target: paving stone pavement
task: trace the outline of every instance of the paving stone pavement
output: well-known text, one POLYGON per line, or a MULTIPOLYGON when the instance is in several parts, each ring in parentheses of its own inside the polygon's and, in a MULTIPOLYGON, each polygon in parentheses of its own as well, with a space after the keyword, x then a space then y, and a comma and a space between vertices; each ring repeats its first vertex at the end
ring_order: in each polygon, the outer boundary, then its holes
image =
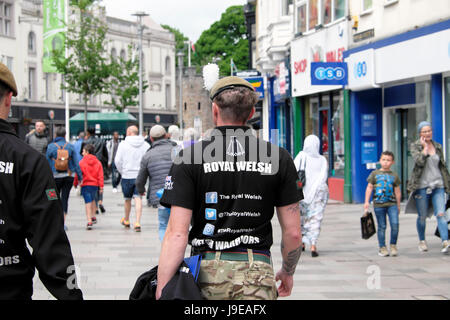
MULTIPOLYGON (((446 300, 450 299, 450 254, 446 255, 440 253, 441 240, 433 235, 436 227, 436 219, 427 220, 427 238, 429 251, 421 254, 417 248, 418 240, 415 226, 416 216, 400 214, 400 230, 398 243, 399 253, 398 257, 381 257, 377 255, 378 250, 376 235, 367 240, 361 239, 359 219, 363 209, 362 205, 354 204, 346 204, 330 201, 326 208, 318 245, 319 257, 312 258, 308 247, 302 255, 294 277, 294 288, 290 297, 283 299, 300 300, 323 300, 334 299, 357 300, 388 300, 392 299, 411 300, 446 300)), ((123 215, 123 197, 121 193, 112 193, 112 186, 106 183, 104 197, 105 214, 97 215, 98 222, 91 231, 86 230, 84 203, 76 190, 72 189, 69 202, 68 229, 67 234, 71 244, 73 256, 81 277, 81 287, 85 300, 127 300, 138 276, 158 264, 160 245, 157 230, 157 209, 147 207, 144 202, 141 233, 137 233, 120 225, 119 221, 123 215)), ((280 242, 281 233, 276 214, 273 220, 274 243, 272 253, 275 272, 281 268, 280 242)), ((36 273, 34 280, 34 300, 50 300, 54 299, 43 286, 36 273)), ((388 244, 390 228, 386 232, 388 244)), ((134 210, 130 220, 134 220, 134 210)))

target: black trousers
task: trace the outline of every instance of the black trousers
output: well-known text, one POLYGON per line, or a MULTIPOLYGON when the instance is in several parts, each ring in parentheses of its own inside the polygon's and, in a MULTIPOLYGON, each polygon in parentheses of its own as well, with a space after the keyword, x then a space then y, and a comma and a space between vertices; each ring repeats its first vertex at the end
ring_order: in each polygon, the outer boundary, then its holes
POLYGON ((59 196, 60 199, 62 204, 64 213, 67 214, 68 210, 68 201, 71 189, 73 185, 74 177, 71 177, 67 176, 69 177, 59 178, 55 178, 56 185, 59 196))

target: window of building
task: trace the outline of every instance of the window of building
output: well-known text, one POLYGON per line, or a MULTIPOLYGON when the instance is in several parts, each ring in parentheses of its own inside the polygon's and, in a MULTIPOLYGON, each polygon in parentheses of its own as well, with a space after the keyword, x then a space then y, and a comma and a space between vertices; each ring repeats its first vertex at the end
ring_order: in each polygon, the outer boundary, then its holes
POLYGON ((307 1, 303 1, 298 3, 296 10, 296 18, 295 16, 296 22, 296 28, 295 33, 303 33, 307 31, 307 27, 308 23, 307 18, 307 1))
POLYGON ((202 109, 201 108, 201 104, 202 103, 198 102, 198 110, 202 109))
POLYGON ((28 99, 31 100, 35 100, 37 96, 36 91, 36 68, 32 67, 29 67, 28 74, 28 99))
POLYGON ((345 157, 344 149, 345 151, 344 134, 344 117, 343 96, 342 91, 333 93, 333 112, 331 116, 332 140, 330 143, 333 143, 333 166, 331 169, 332 176, 344 177, 345 160, 344 155, 345 157))
POLYGON ((126 52, 123 48, 120 53, 120 58, 125 61, 126 59, 126 52))
POLYGON ((171 62, 170 57, 166 57, 165 62, 165 72, 168 76, 169 75, 171 74, 171 62))
POLYGON ((171 88, 170 84, 166 84, 165 96, 166 104, 166 109, 170 109, 171 107, 171 88))
POLYGON ((187 108, 187 103, 184 103, 184 109, 186 112, 187 108))
POLYGON ((397 0, 385 0, 384 3, 385 1, 385 6, 390 5, 394 3, 396 3, 399 1, 397 0))
POLYGON ((13 7, 12 3, 4 1, 0 1, 0 34, 2 35, 9 36, 13 36, 12 31, 13 11, 13 7))
POLYGON ((319 0, 310 0, 309 3, 309 11, 308 9, 309 15, 309 30, 313 29, 313 28, 319 24, 319 9, 318 4, 319 0))
POLYGON ((284 16, 289 15, 289 6, 293 4, 293 0, 283 0, 281 1, 282 7, 281 14, 284 16))
POLYGON ((295 33, 297 34, 306 32, 313 29, 318 26, 328 24, 345 17, 346 13, 346 0, 298 0, 295 2, 294 19, 295 33))
POLYGON ((31 31, 28 35, 28 52, 31 53, 36 53, 36 37, 35 33, 31 31))
POLYGON ((372 10, 373 6, 373 0, 362 0, 362 12, 364 12, 372 10))
POLYGON ((112 48, 111 51, 111 60, 116 60, 117 56, 117 52, 115 48, 112 48))

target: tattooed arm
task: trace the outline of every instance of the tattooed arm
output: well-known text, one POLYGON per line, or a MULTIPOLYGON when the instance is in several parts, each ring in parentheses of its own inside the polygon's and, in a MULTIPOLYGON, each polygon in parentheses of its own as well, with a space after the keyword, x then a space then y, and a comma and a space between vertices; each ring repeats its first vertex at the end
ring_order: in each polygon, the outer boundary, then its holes
POLYGON ((285 297, 290 295, 293 287, 293 276, 302 251, 301 240, 300 213, 298 202, 287 206, 277 208, 277 214, 282 230, 281 249, 283 264, 281 269, 276 276, 276 281, 280 280, 282 282, 278 288, 279 297, 285 297))

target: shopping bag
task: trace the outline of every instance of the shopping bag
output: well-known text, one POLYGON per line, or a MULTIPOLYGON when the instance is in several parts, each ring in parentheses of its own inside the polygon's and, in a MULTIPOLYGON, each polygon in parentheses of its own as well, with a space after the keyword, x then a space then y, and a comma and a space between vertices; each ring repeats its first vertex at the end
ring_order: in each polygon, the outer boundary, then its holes
MULTIPOLYGON (((446 208, 445 216, 446 218, 448 227, 450 224, 450 198, 448 201, 447 199, 446 208)), ((434 235, 439 238, 440 238, 440 233, 438 229, 438 227, 437 226, 434 235)), ((450 233, 450 228, 449 230, 449 235, 450 233)))
POLYGON ((371 212, 367 212, 360 218, 361 224, 361 228, 362 238, 364 239, 368 239, 376 233, 375 225, 372 213, 371 212))

